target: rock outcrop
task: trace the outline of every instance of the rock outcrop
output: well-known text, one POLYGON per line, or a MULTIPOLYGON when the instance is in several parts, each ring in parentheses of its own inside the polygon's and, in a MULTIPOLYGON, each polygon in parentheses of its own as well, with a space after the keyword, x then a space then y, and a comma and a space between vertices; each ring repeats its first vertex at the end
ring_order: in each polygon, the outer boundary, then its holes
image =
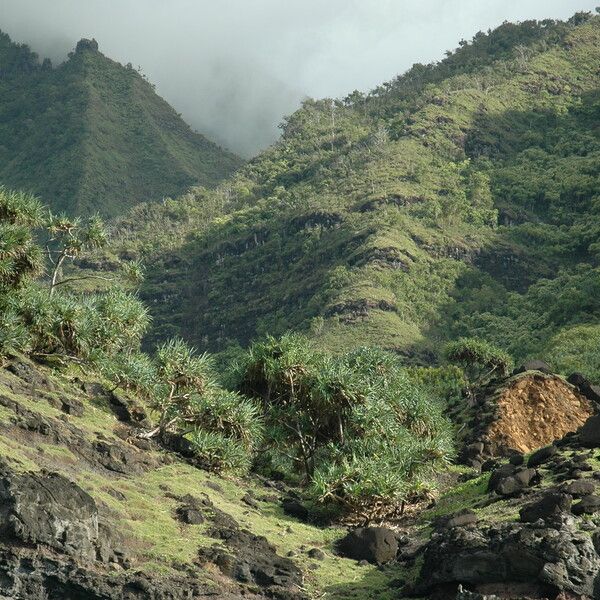
MULTIPOLYGON (((472 405, 463 409, 454 416, 461 424, 466 420, 468 425, 460 457, 462 462, 479 468, 489 459, 495 457, 506 457, 529 452, 548 445, 581 427, 596 410, 594 403, 578 388, 557 375, 545 372, 540 370, 520 372, 507 380, 481 392, 472 405)), ((541 369, 544 365, 531 363, 541 369)))
POLYGON ((557 525, 551 527, 543 522, 530 524, 510 523, 479 528, 467 527, 448 528, 434 534, 425 551, 421 576, 415 591, 422 594, 430 593, 439 587, 461 584, 476 590, 484 585, 491 595, 495 584, 500 592, 511 584, 526 584, 535 586, 542 597, 555 597, 560 592, 592 598, 598 597, 599 589, 600 558, 590 536, 577 530, 572 517, 567 516, 557 525))
POLYGON ((359 561, 364 560, 370 563, 377 564, 383 564, 391 561, 395 559, 398 552, 398 540, 394 531, 384 527, 363 527, 352 530, 343 538, 338 543, 338 550, 342 555, 359 561))

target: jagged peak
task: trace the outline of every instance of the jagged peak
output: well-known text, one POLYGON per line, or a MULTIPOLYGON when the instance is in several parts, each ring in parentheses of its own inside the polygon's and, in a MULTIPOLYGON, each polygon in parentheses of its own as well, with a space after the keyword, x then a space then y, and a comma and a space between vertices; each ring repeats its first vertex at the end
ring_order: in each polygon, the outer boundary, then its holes
POLYGON ((75 50, 76 53, 81 53, 85 51, 99 52, 99 47, 98 43, 95 38, 90 39, 82 38, 77 44, 75 50))

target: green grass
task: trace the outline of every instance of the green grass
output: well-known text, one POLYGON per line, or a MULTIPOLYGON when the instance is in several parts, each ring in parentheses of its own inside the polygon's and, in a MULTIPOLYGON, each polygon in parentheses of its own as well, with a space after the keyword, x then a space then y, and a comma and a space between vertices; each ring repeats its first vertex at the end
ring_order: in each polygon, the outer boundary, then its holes
MULTIPOLYGON (((375 566, 359 566, 357 562, 339 557, 334 553, 334 542, 345 534, 344 528, 333 527, 323 528, 297 521, 285 514, 279 504, 258 500, 260 509, 250 508, 240 500, 248 491, 258 498, 273 493, 252 479, 223 478, 198 469, 178 460, 168 465, 160 465, 160 453, 150 453, 159 461, 157 466, 141 474, 125 476, 99 470, 80 461, 67 447, 40 440, 31 445, 26 436, 1 434, 0 451, 13 467, 20 471, 47 469, 60 472, 73 479, 94 498, 116 532, 124 537, 125 546, 134 558, 133 569, 169 576, 176 573, 178 565, 192 563, 197 557, 199 548, 220 543, 206 534, 209 522, 198 525, 184 525, 174 515, 179 502, 170 496, 191 494, 201 498, 205 493, 217 508, 231 515, 242 527, 267 538, 282 556, 294 551, 294 560, 306 574, 305 586, 313 596, 342 600, 346 598, 389 598, 388 583, 391 577, 409 576, 401 569, 392 574, 380 571, 375 566), (327 557, 322 561, 311 560, 305 553, 312 548, 321 548, 327 557), (207 486, 208 481, 219 485, 220 491, 207 486), (116 492, 123 494, 124 500, 118 499, 116 492)), ((114 429, 117 422, 107 406, 101 401, 93 401, 74 389, 73 378, 86 379, 77 369, 71 368, 51 376, 54 388, 50 395, 58 398, 67 393, 85 403, 84 417, 68 417, 69 421, 92 441, 99 434, 108 439, 115 438, 114 429)), ((18 391, 19 379, 4 371, 0 380, 0 393, 7 395, 21 406, 50 419, 62 417, 63 413, 49 404, 46 399, 37 399, 18 391)), ((198 573, 209 585, 213 578, 209 569, 198 573)), ((8 425, 13 412, 5 408, 0 414, 8 425)))

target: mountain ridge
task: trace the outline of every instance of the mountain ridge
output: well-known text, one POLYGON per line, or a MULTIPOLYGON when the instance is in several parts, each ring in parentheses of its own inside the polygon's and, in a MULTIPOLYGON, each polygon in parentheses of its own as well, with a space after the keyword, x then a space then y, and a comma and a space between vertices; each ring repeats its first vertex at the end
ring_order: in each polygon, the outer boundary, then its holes
POLYGON ((98 212, 108 217, 118 215, 140 201, 157 200, 184 192, 188 187, 199 184, 214 186, 242 164, 241 160, 191 129, 165 100, 156 95, 153 86, 129 65, 123 66, 100 53, 96 40, 81 40, 65 62, 53 68, 48 60, 41 63, 27 47, 13 44, 7 34, 2 34, 4 86, 0 78, 0 92, 4 114, 0 131, 6 158, 0 171, 0 180, 7 186, 18 187, 37 193, 54 209, 84 215, 98 212))
POLYGON ((436 66, 415 65, 407 74, 367 96, 355 93, 344 100, 309 100, 283 123, 281 140, 253 160, 216 192, 199 191, 176 204, 125 217, 116 226, 115 249, 144 258, 130 230, 137 230, 154 263, 141 294, 153 308, 156 321, 154 340, 179 330, 201 349, 219 350, 267 333, 279 334, 288 329, 304 329, 330 349, 377 343, 419 359, 435 355, 435 348, 452 336, 474 333, 506 347, 521 357, 545 351, 564 325, 587 323, 599 311, 590 294, 587 314, 574 305, 567 320, 548 315, 545 325, 534 332, 535 295, 570 276, 571 284, 580 289, 598 266, 594 240, 598 226, 594 192, 598 151, 597 102, 598 17, 579 13, 568 22, 547 21, 504 25, 486 35, 480 34, 436 66), (169 221, 183 243, 179 249, 151 226, 153 219, 169 221), (559 274, 560 269, 573 269, 579 263, 589 263, 589 275, 559 274), (461 72, 461 59, 471 57, 461 72), (120 226, 127 234, 119 242, 120 226))

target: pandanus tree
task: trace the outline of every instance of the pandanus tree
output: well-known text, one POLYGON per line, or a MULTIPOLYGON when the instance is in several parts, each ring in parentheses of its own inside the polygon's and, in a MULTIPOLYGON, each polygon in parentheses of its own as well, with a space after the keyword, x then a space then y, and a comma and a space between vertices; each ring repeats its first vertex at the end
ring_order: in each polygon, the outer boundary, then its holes
MULTIPOLYGON (((50 294, 53 295, 57 286, 74 281, 83 277, 61 278, 62 270, 66 261, 78 258, 84 251, 102 248, 107 243, 107 232, 102 219, 98 216, 94 216, 84 222, 77 218, 73 219, 63 216, 50 215, 49 222, 47 227, 50 234, 50 239, 47 249, 47 255, 52 267, 50 282, 50 294)), ((94 278, 103 278, 98 275, 93 275, 94 278)))
POLYGON ((33 235, 33 229, 43 223, 43 213, 42 206, 36 198, 26 193, 13 191, 0 187, 0 291, 18 288, 28 279, 40 274, 43 266, 43 258, 39 247, 35 242, 33 235))
POLYGON ((267 434, 266 447, 274 465, 285 465, 290 460, 318 503, 335 505, 350 511, 365 509, 369 506, 401 504, 420 475, 452 455, 451 430, 439 404, 409 378, 396 356, 382 350, 367 348, 336 356, 317 350, 309 340, 297 334, 288 334, 279 339, 270 337, 253 345, 237 367, 237 386, 242 392, 259 397, 262 401, 267 434))
POLYGON ((320 448, 334 439, 338 442, 344 442, 345 412, 358 395, 348 383, 352 374, 323 353, 317 351, 305 337, 295 334, 288 334, 278 339, 269 336, 263 341, 253 344, 245 358, 239 363, 237 371, 237 384, 241 392, 262 399, 264 415, 270 426, 274 443, 301 467, 306 477, 310 477, 314 471, 316 456, 320 448))
POLYGON ((183 340, 177 338, 167 342, 158 348, 154 362, 154 378, 149 393, 150 403, 158 415, 158 425, 150 431, 139 435, 145 438, 158 438, 164 441, 170 434, 187 439, 200 461, 207 467, 217 470, 227 469, 242 472, 249 470, 253 452, 260 445, 263 436, 262 421, 259 408, 256 403, 236 392, 226 390, 219 385, 214 374, 212 358, 205 354, 199 355, 183 340))

